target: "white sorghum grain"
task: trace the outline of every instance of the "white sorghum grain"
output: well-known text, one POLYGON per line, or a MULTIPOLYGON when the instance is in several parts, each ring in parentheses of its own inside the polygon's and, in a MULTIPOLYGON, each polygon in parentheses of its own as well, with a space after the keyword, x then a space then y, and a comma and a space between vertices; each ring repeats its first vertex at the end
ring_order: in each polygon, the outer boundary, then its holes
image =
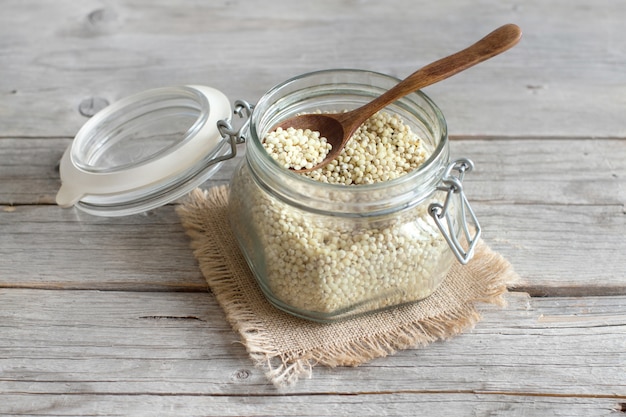
MULTIPOLYGON (((256 266, 266 289, 272 297, 296 309, 331 314, 360 306, 367 310, 418 300, 430 294, 448 269, 453 258, 427 209, 432 198, 413 207, 379 217, 343 218, 304 211, 291 206, 260 189, 245 168, 235 175, 231 192, 231 210, 236 220, 233 224, 242 244, 262 259, 256 266)), ((379 112, 362 125, 339 157, 326 167, 304 174, 315 180, 353 186, 391 180, 418 168, 430 155, 419 137, 397 116, 379 112)), ((264 146, 271 155, 282 163, 290 164, 300 157, 274 155, 282 149, 292 153, 295 141, 288 129, 265 139, 264 146)), ((296 135, 312 136, 306 132, 296 132, 296 135)), ((308 140, 301 142, 307 147, 308 140)))
POLYGON ((420 138, 403 122, 399 116, 379 111, 359 127, 343 150, 333 163, 305 175, 322 182, 351 184, 366 184, 391 180, 416 169, 427 159, 427 153, 420 138))
POLYGON ((306 168, 309 169, 323 161, 330 150, 331 146, 325 137, 320 137, 320 133, 315 131, 291 128, 283 129, 280 127, 266 135, 263 141, 263 145, 267 152, 285 168, 298 170, 306 168))
MULTIPOLYGON (((398 177, 419 167, 427 159, 427 153, 420 138, 403 122, 399 116, 384 112, 378 112, 365 121, 353 135, 338 157, 326 166, 303 174, 320 182, 350 185, 366 184, 390 180, 398 177)), ((279 128, 265 135, 263 146, 270 155, 286 168, 299 169, 313 167, 322 161, 330 150, 331 146, 324 137, 320 137, 320 133, 315 131, 290 128, 286 129, 279 128)))

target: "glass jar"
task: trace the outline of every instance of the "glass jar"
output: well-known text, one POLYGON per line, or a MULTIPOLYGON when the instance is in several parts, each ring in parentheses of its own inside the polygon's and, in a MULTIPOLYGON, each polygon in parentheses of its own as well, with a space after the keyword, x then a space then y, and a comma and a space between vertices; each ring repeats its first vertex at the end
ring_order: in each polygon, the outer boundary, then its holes
POLYGON ((400 116, 425 143, 431 157, 417 169, 393 180, 373 184, 350 186, 321 183, 281 167, 263 148, 262 138, 278 123, 301 112, 350 110, 366 103, 395 85, 398 79, 373 72, 349 70, 327 70, 303 75, 285 82, 268 91, 258 102, 252 113, 246 140, 246 156, 232 177, 229 204, 230 222, 241 249, 261 289, 269 301, 278 308, 305 319, 328 322, 421 300, 432 294, 450 269, 456 257, 464 264, 470 259, 481 230, 462 190, 463 174, 473 167, 468 159, 450 163, 447 131, 444 116, 434 103, 422 92, 412 93, 387 107, 384 111, 400 116))
POLYGON ((307 319, 327 322, 420 300, 433 293, 456 259, 468 263, 481 230, 462 190, 463 175, 473 167, 469 160, 450 161, 445 119, 435 104, 421 92, 412 93, 389 106, 384 111, 400 116, 423 141, 431 156, 417 169, 396 179, 369 185, 348 186, 319 183, 281 167, 262 147, 262 137, 279 122, 300 112, 349 110, 362 105, 395 85, 398 79, 377 73, 353 70, 330 70, 303 75, 285 82, 267 92, 254 108, 243 101, 235 101, 235 114, 248 118, 238 130, 230 124, 231 106, 226 96, 214 88, 194 85, 151 89, 114 102, 85 123, 60 161, 61 184, 56 203, 101 216, 121 216, 140 213, 171 202, 205 182, 218 168, 219 163, 236 156, 238 143, 246 142, 246 156, 231 179, 230 222, 242 251, 267 299, 278 308, 307 319))

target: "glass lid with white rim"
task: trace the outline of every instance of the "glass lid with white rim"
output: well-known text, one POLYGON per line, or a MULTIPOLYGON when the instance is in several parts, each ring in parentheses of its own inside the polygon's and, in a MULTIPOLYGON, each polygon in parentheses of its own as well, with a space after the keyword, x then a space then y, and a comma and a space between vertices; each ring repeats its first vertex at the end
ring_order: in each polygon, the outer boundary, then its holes
POLYGON ((122 216, 146 211, 166 204, 184 195, 207 180, 219 167, 214 162, 232 150, 229 142, 221 136, 217 122, 230 119, 232 113, 230 103, 224 93, 209 87, 192 85, 188 86, 157 88, 133 95, 116 102, 102 110, 83 125, 62 157, 60 165, 61 186, 56 197, 57 204, 63 207, 75 207, 91 214, 103 216, 122 216))

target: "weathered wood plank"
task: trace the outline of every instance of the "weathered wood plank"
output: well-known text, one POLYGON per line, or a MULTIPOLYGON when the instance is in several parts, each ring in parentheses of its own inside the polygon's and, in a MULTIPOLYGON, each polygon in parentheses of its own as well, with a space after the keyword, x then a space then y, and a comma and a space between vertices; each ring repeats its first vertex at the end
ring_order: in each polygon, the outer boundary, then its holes
MULTIPOLYGON (((626 126, 622 120, 626 101, 626 37, 622 36, 626 3, 603 0, 596 2, 530 0, 520 4, 490 0, 465 4, 448 0, 423 4, 402 0, 377 1, 327 0, 298 4, 277 0, 254 3, 133 0, 87 1, 3 0, 0 16, 0 373, 0 415, 415 415, 416 411, 433 416, 514 415, 594 416, 623 414, 626 410, 626 239, 626 126), (265 90, 295 74, 330 67, 365 68, 403 77, 424 64, 469 43, 507 21, 518 23, 525 33, 521 44, 506 54, 427 90, 447 116, 454 155, 472 157, 478 169, 465 180, 465 189, 480 218, 486 242, 510 260, 523 279, 517 288, 546 299, 512 293, 508 309, 483 308, 485 318, 471 331, 447 342, 377 360, 358 368, 315 369, 313 378, 281 392, 268 385, 260 371, 251 367, 247 355, 207 289, 172 206, 124 219, 100 219, 53 206, 59 183, 56 163, 78 128, 103 105, 149 87, 190 83, 208 84, 223 90, 232 99, 242 98, 255 102, 265 90)), ((235 163, 222 168, 214 183, 226 183, 235 163)))
POLYGON ((538 205, 615 205, 624 208, 626 198, 626 140, 605 140, 593 139, 577 140, 565 138, 557 139, 539 138, 531 140, 527 139, 491 140, 452 140, 450 145, 453 158, 462 156, 470 158, 475 163, 476 169, 466 176, 465 187, 469 200, 495 204, 504 203, 538 205))
POLYGON ((207 291, 207 286, 189 246, 189 241, 172 206, 140 215, 117 218, 102 218, 71 210, 64 210, 54 206, 16 206, 0 210, 0 225, 2 232, 0 243, 0 287, 21 287, 78 289, 176 291, 207 291))
POLYGON ((207 84, 222 89, 231 97, 255 101, 270 87, 296 74, 331 67, 365 68, 404 77, 420 66, 467 45, 502 23, 517 22, 525 31, 523 42, 505 55, 427 90, 447 115, 451 133, 478 136, 566 136, 626 137, 622 114, 626 99, 622 86, 626 83, 625 62, 626 39, 621 30, 626 4, 609 0, 595 1, 593 7, 584 2, 532 0, 521 5, 491 1, 468 4, 451 1, 429 2, 428 7, 401 0, 370 2, 324 0, 294 7, 286 0, 265 1, 254 8, 244 2, 190 2, 177 3, 117 0, 105 3, 61 1, 57 2, 5 0, 0 18, 0 65, 4 71, 0 81, 0 107, 4 136, 72 136, 86 119, 79 113, 80 104, 96 97, 111 102, 131 93, 158 86, 191 83, 207 84))
POLYGON ((58 165, 65 148, 71 143, 71 139, 60 139, 32 140, 12 138, 2 138, 0 142, 0 196, 1 204, 7 205, 30 204, 49 204, 54 202, 54 197, 60 185, 58 165))
MULTIPOLYGON (((466 177, 466 189, 470 200, 499 203, 529 204, 624 205, 626 198, 626 140, 565 140, 544 138, 531 140, 518 139, 496 140, 452 140, 451 147, 453 157, 468 157, 476 163, 476 169, 466 177)), ((54 198, 60 185, 58 163, 65 149, 71 143, 70 139, 32 139, 0 138, 0 204, 8 205, 31 204, 54 204, 54 198)), ((239 146, 237 160, 225 162, 209 183, 214 184, 227 183, 236 167, 245 153, 245 146, 239 146)))
POLYGON ((518 288, 539 296, 552 295, 573 296, 626 294, 626 256, 626 243, 623 236, 626 230, 626 217, 622 206, 497 205, 483 204, 474 204, 481 221, 485 240, 492 248, 505 256, 513 265, 522 278, 518 288))
MULTIPOLYGON (((189 242, 172 205, 145 214, 119 218, 101 218, 52 206, 16 206, 0 210, 0 227, 2 234, 0 241, 0 287, 10 287, 163 291, 206 291, 206 284, 189 247, 189 242)), ((626 295, 626 243, 624 236, 626 217, 621 206, 506 204, 475 202, 474 206, 483 227, 485 241, 509 260, 523 279, 519 288, 537 295, 626 295)))
POLYGON ((142 293, 82 291, 56 291, 0 289, 0 392, 17 395, 24 394, 126 395, 256 395, 331 393, 335 395, 401 393, 464 393, 617 398, 626 397, 626 301, 625 297, 534 298, 518 293, 509 295, 510 306, 502 310, 488 305, 483 308, 484 319, 474 330, 443 343, 435 343, 424 349, 403 351, 356 368, 315 368, 313 378, 281 391, 269 386, 260 371, 252 368, 244 349, 226 323, 222 313, 211 295, 194 293, 142 293))
MULTIPOLYGON (((477 169, 466 178, 466 190, 478 213, 484 228, 487 242, 511 260, 523 278, 522 288, 535 294, 625 294, 625 261, 622 255, 626 250, 623 234, 626 230, 626 220, 624 215, 626 140, 588 140, 572 141, 539 139, 535 140, 470 140, 452 141, 453 153, 457 156, 469 156, 475 160, 477 169)), ((188 242, 171 207, 157 210, 143 216, 133 216, 122 219, 102 219, 55 207, 22 207, 6 206, 0 214, 0 225, 5 236, 0 242, 0 252, 4 259, 0 266, 0 285, 99 289, 204 290, 205 285, 188 248, 188 242), (35 250, 39 255, 33 259, 35 250)), ((0 139, 0 197, 4 204, 52 204, 59 181, 54 165, 70 140, 24 139, 0 139)), ((225 164, 212 183, 226 183, 238 161, 225 164)))
POLYGON ((397 393, 345 395, 301 395, 280 397, 272 396, 209 396, 111 395, 70 394, 50 395, 19 394, 2 396, 6 401, 0 404, 0 413, 28 417, 65 416, 69 415, 110 416, 181 416, 189 417, 268 416, 328 417, 347 416, 371 417, 388 416, 414 416, 418 407, 420 415, 434 417, 517 416, 584 417, 617 416, 625 408, 624 399, 602 398, 585 398, 490 395, 467 393, 412 393, 397 393))

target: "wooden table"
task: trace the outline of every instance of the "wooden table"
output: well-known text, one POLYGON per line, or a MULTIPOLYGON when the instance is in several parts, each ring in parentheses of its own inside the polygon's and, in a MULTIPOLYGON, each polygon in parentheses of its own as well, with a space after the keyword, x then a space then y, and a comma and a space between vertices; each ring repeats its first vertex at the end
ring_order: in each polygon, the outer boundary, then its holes
MULTIPOLYGON (((380 1, 168 1, 138 0, 82 1, 2 0, 0 16, 0 414, 27 416, 109 415, 148 416, 338 416, 424 415, 435 416, 617 416, 626 413, 626 69, 625 2, 568 0, 518 2, 490 0, 475 2, 390 0, 380 1), (426 90, 447 115, 453 155, 471 157, 478 168, 466 178, 466 191, 483 225, 485 241, 509 260, 524 280, 510 292, 506 309, 484 306, 482 321, 472 330, 451 340, 400 353, 357 368, 315 368, 313 378, 277 391, 252 364, 207 288, 172 205, 127 218, 99 218, 56 206, 54 198, 59 185, 58 160, 80 126, 98 109, 132 93, 158 86, 198 83, 217 87, 233 99, 257 100, 268 88, 296 74, 331 67, 363 68, 403 77, 422 65, 466 45, 508 21, 519 24, 526 32, 521 43, 508 53, 426 90)), ((226 183, 237 161, 226 165, 211 183, 226 183)))

